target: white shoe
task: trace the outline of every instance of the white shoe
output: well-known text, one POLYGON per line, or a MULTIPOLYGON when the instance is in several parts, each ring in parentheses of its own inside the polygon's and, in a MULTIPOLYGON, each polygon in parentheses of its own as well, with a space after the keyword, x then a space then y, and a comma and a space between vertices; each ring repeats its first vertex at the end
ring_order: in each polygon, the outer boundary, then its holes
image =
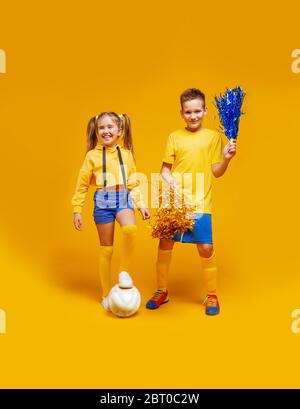
POLYGON ((104 296, 101 303, 103 307, 106 311, 111 311, 109 305, 108 296, 105 297, 104 296))
POLYGON ((123 271, 119 273, 119 287, 126 289, 127 288, 132 288, 133 286, 133 281, 129 274, 125 271, 123 271))

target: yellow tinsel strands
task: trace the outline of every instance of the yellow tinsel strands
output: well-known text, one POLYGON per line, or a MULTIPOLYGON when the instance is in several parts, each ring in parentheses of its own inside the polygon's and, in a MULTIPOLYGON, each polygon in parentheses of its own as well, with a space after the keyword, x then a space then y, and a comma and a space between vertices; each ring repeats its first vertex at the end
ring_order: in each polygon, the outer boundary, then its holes
POLYGON ((192 229, 194 222, 192 216, 194 209, 185 205, 183 201, 181 204, 181 196, 172 189, 170 192, 160 193, 159 199, 160 207, 157 212, 153 219, 153 222, 150 222, 152 230, 152 238, 162 238, 171 239, 175 234, 179 233, 184 234, 187 230, 192 229), (177 199, 174 195, 178 195, 177 199))

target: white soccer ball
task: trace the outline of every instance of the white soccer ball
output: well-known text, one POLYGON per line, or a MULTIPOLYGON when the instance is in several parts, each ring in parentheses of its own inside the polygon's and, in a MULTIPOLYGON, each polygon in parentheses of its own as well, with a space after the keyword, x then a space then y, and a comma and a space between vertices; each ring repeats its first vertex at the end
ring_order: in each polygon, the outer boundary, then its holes
POLYGON ((128 317, 136 313, 139 308, 141 304, 141 298, 140 294, 138 290, 134 285, 129 274, 125 272, 121 272, 119 276, 119 284, 115 285, 110 291, 108 298, 109 305, 110 309, 116 316, 121 317, 128 317))

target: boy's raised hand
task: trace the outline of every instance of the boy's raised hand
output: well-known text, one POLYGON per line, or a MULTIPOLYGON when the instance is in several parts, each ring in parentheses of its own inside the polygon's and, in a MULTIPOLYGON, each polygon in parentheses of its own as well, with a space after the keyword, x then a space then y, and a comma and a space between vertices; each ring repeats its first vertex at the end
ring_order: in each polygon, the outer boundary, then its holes
POLYGON ((73 222, 75 229, 81 231, 82 229, 82 214, 80 213, 74 213, 73 220, 73 222))
POLYGON ((149 219, 151 216, 150 211, 146 208, 140 208, 139 210, 143 218, 143 220, 149 219))
POLYGON ((225 159, 231 160, 233 157, 236 153, 236 139, 232 138, 231 138, 227 145, 225 147, 223 152, 224 154, 225 159))

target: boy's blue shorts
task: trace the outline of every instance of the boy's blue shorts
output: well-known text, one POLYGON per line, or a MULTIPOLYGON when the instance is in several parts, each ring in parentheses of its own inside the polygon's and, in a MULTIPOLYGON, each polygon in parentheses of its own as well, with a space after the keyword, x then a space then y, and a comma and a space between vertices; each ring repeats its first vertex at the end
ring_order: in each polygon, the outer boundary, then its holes
POLYGON ((176 242, 189 243, 200 243, 213 244, 212 235, 212 229, 211 214, 195 213, 193 218, 195 218, 195 223, 192 230, 187 230, 184 234, 178 233, 174 236, 172 240, 176 242))
POLYGON ((131 197, 130 192, 127 190, 110 192, 110 191, 97 190, 94 195, 94 211, 93 213, 95 224, 103 224, 113 222, 116 218, 118 212, 124 209, 130 209, 134 210, 134 208, 131 197))

